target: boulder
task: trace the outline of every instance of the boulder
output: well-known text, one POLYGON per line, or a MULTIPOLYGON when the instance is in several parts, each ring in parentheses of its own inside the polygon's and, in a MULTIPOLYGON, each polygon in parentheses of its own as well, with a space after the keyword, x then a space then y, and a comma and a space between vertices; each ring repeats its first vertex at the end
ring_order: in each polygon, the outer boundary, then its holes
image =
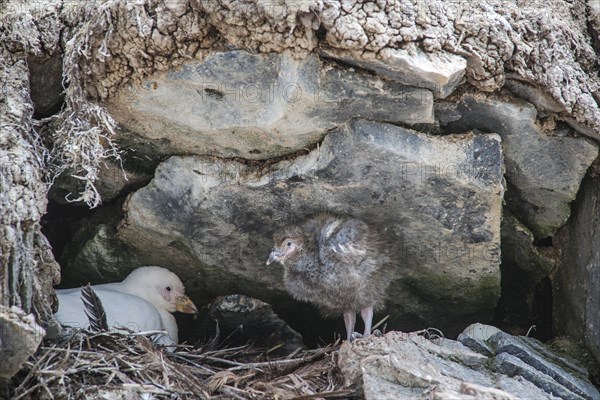
POLYGON ((495 349, 496 356, 492 364, 497 371, 512 376, 521 376, 547 392, 552 394, 562 399, 583 399, 594 400, 600 398, 600 393, 589 381, 588 372, 575 361, 554 353, 540 342, 534 339, 522 336, 518 337, 510 335, 504 332, 498 332, 490 337, 486 342, 495 349))
POLYGON ((324 57, 335 59, 344 63, 372 71, 388 79, 408 85, 431 90, 436 98, 446 98, 462 82, 467 66, 467 61, 460 56, 442 51, 434 53, 426 53, 417 47, 408 45, 407 48, 400 49, 392 48, 385 48, 376 53, 329 48, 323 49, 321 53, 324 57))
POLYGON ((37 324, 33 315, 24 313, 20 308, 13 306, 9 308, 0 304, 0 358, 2 362, 0 366, 0 378, 10 378, 17 373, 23 364, 27 361, 29 357, 35 353, 45 334, 45 330, 37 324))
POLYGON ((204 338, 214 337, 218 333, 219 343, 225 341, 226 345, 243 345, 251 342, 256 346, 269 349, 269 355, 287 355, 299 349, 305 349, 302 336, 283 321, 273 310, 271 305, 248 296, 236 294, 218 297, 208 307, 205 318, 200 325, 204 338))
MULTIPOLYGON (((553 135, 542 131, 538 122, 536 108, 528 102, 517 100, 505 100, 494 97, 477 96, 468 94, 462 96, 455 102, 436 102, 436 115, 443 129, 450 134, 473 129, 497 133, 502 137, 505 153, 507 187, 506 200, 507 206, 533 233, 536 239, 551 237, 567 220, 570 214, 570 204, 575 198, 581 182, 585 173, 598 154, 598 145, 590 140, 580 137, 574 137, 572 132, 556 132, 560 135, 553 135)), ((557 131, 565 129, 560 127, 557 131)))
POLYGON ((489 338, 500 331, 497 327, 492 326, 479 323, 475 323, 468 326, 462 333, 458 335, 457 340, 458 341, 467 347, 475 351, 488 357, 494 354, 493 350, 486 342, 489 338))
POLYGON ((528 338, 514 337, 489 326, 479 324, 466 329, 462 335, 486 343, 486 355, 474 351, 456 341, 441 338, 427 339, 424 331, 411 333, 391 332, 382 337, 373 337, 342 344, 339 354, 338 364, 347 386, 359 388, 366 400, 376 400, 405 398, 418 399, 535 399, 599 399, 600 394, 587 380, 587 371, 561 356, 554 353, 537 341, 528 338))
POLYGON ((592 171, 584 181, 577 200, 574 204, 572 217, 564 228, 557 234, 557 242, 562 251, 559 265, 553 276, 554 326, 557 334, 569 336, 585 343, 600 364, 600 209, 598 205, 600 198, 600 178, 596 164, 592 171))
POLYGON ((290 54, 253 54, 238 50, 208 55, 203 62, 191 61, 182 65, 179 69, 156 73, 146 78, 141 86, 122 89, 118 97, 107 102, 107 108, 120 125, 135 134, 151 141, 169 141, 170 154, 194 154, 251 159, 266 159, 292 153, 312 147, 324 137, 327 132, 354 117, 369 118, 401 124, 433 124, 433 96, 431 91, 384 80, 378 77, 338 68, 320 61, 316 55, 309 55, 304 58, 295 58, 290 54))
POLYGON ((431 136, 388 124, 357 120, 327 135, 322 144, 306 155, 263 167, 203 157, 172 157, 159 166, 151 183, 131 195, 124 205, 125 216, 118 227, 101 226, 80 235, 63 257, 63 275, 67 280, 93 268, 104 279, 119 279, 136 265, 164 265, 183 277, 187 290, 197 304, 205 303, 217 295, 241 292, 276 305, 293 304, 284 292, 281 268, 264 265, 272 245, 272 234, 285 225, 323 210, 352 215, 376 226, 394 242, 401 258, 388 293, 386 307, 391 313, 390 326, 422 327, 430 325, 445 329, 451 335, 458 334, 466 322, 490 318, 498 299, 500 286, 500 228, 503 185, 501 144, 497 135, 431 136))

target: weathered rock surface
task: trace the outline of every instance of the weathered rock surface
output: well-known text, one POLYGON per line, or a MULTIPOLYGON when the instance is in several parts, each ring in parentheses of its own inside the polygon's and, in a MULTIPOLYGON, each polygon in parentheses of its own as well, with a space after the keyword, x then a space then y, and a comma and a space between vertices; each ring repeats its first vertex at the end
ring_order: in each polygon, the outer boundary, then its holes
POLYGON ((46 238, 42 233, 39 222, 46 209, 48 185, 45 181, 44 162, 44 150, 41 144, 41 139, 34 129, 32 120, 33 108, 28 89, 30 85, 26 58, 23 53, 12 53, 0 40, 0 62, 3 66, 0 82, 0 304, 6 307, 17 306, 27 313, 35 312, 41 323, 52 315, 52 304, 55 296, 51 287, 58 282, 59 267, 52 255, 50 246, 46 238))
POLYGON ((433 123, 433 95, 429 90, 386 81, 379 78, 334 67, 320 61, 315 54, 297 60, 290 54, 251 54, 241 50, 210 55, 202 62, 188 62, 179 69, 153 75, 147 78, 141 88, 122 92, 120 96, 106 104, 113 117, 128 130, 147 139, 170 141, 171 154, 204 154, 251 159, 264 159, 288 154, 313 146, 330 130, 357 116, 395 123, 412 124, 433 123))
POLYGON ((16 374, 23 364, 29 357, 35 353, 45 334, 45 330, 36 323, 33 315, 27 315, 19 308, 14 306, 9 308, 0 304, 0 359, 3 361, 0 364, 0 378, 9 378, 16 374))
MULTIPOLYGON (((599 399, 600 394, 587 380, 586 371, 547 349, 544 345, 526 338, 514 337, 501 331, 484 339, 476 334, 477 339, 486 341, 488 347, 493 349, 493 353, 486 356, 473 351, 458 342, 446 339, 429 340, 416 333, 391 332, 380 338, 374 337, 349 343, 345 342, 340 349, 338 364, 348 386, 361 388, 366 400, 376 400, 407 398, 416 399, 518 399, 599 399)), ((492 333, 495 328, 487 326, 492 333)), ((475 329, 476 333, 486 329, 475 329)))
MULTIPOLYGON (((215 48, 251 49, 265 54, 292 51, 301 57, 323 47, 381 55, 400 48, 417 48, 427 54, 450 52, 468 59, 465 79, 479 90, 490 92, 501 88, 509 74, 542 89, 566 110, 568 115, 595 138, 599 137, 600 111, 594 97, 600 87, 596 71, 597 57, 586 21, 589 17, 592 31, 598 25, 596 8, 590 1, 588 6, 555 0, 547 2, 537 1, 523 4, 498 0, 487 0, 479 4, 449 2, 426 3, 372 2, 330 2, 316 1, 244 2, 183 0, 167 4, 147 2, 132 6, 125 3, 112 3, 101 9, 92 7, 85 13, 78 10, 84 5, 46 0, 49 8, 54 7, 75 21, 72 34, 77 34, 71 46, 65 48, 67 58, 81 66, 67 72, 73 85, 82 85, 87 93, 96 99, 106 100, 116 94, 122 85, 170 68, 175 68, 191 59, 200 59, 215 48), (73 18, 77 11, 84 15, 73 18)), ((42 30, 39 35, 46 43, 48 34, 42 30)), ((41 12, 27 18, 37 21, 41 12)), ((55 36, 63 32, 55 28, 55 36)))
POLYGON ((565 107, 560 104, 555 100, 545 91, 539 87, 530 84, 530 83, 522 81, 518 79, 509 79, 508 77, 503 86, 519 97, 535 105, 538 110, 544 112, 550 111, 555 112, 565 112, 565 107))
POLYGON ((283 301, 282 271, 264 265, 274 231, 291 222, 323 210, 351 214, 376 226, 396 243, 402 259, 388 294, 387 307, 391 310, 393 326, 419 327, 430 324, 458 335, 460 324, 490 317, 499 295, 500 225, 503 188, 501 143, 496 135, 430 136, 387 124, 355 120, 342 129, 328 134, 322 144, 305 156, 273 165, 270 170, 257 170, 243 164, 198 157, 173 157, 159 166, 151 183, 131 196, 124 206, 126 216, 118 228, 100 227, 70 249, 63 260, 65 277, 74 277, 93 267, 102 279, 117 279, 139 263, 166 266, 184 278, 188 292, 199 305, 217 295, 240 291, 265 301, 283 301), (440 308, 439 303, 453 306, 440 308))
POLYGON ((526 337, 514 337, 502 331, 490 337, 487 341, 495 350, 496 357, 493 362, 494 368, 500 372, 512 376, 518 375, 532 382, 544 391, 562 399, 584 399, 595 400, 600 398, 600 394, 589 381, 587 371, 572 361, 553 353, 540 342, 526 337))
POLYGON ((455 133, 471 129, 498 133, 502 138, 505 151, 506 174, 508 187, 506 195, 508 208, 525 223, 538 239, 553 236, 556 230, 566 222, 570 212, 569 203, 575 199, 580 183, 585 173, 598 154, 598 145, 586 139, 567 136, 553 136, 542 132, 536 118, 537 112, 534 106, 524 101, 513 100, 507 101, 491 97, 464 95, 456 103, 436 102, 436 116, 440 121, 440 125, 448 132, 455 133))
POLYGON ((340 60, 345 63, 373 71, 386 78, 409 85, 433 91, 436 97, 445 98, 460 84, 464 76, 468 61, 461 57, 450 53, 441 52, 435 53, 426 53, 414 46, 410 46, 410 50, 385 48, 376 54, 362 51, 352 51, 337 49, 323 49, 322 54, 327 57, 340 60))
POLYGON ((227 345, 242 345, 252 342, 256 346, 274 350, 269 353, 273 355, 279 354, 287 355, 298 349, 306 348, 300 334, 291 328, 274 312, 271 305, 248 296, 240 295, 230 295, 217 298, 209 305, 205 319, 201 323, 204 338, 213 337, 218 331, 220 341, 227 339, 227 345))
POLYGON ((496 327, 479 323, 475 323, 468 326, 462 333, 458 335, 457 340, 469 348, 487 357, 493 356, 493 350, 486 342, 489 338, 499 332, 501 331, 496 327))
POLYGON ((584 181, 577 200, 574 204, 572 217, 566 226, 557 235, 558 241, 562 250, 560 264, 553 278, 553 291, 555 326, 557 334, 567 335, 583 341, 595 356, 596 360, 600 363, 600 210, 598 204, 600 200, 600 178, 595 167, 584 181))

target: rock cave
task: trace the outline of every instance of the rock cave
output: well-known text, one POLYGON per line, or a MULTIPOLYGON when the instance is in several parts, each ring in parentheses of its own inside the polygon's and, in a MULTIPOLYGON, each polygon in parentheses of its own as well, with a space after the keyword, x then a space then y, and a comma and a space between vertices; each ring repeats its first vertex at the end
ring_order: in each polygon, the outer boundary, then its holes
MULTIPOLYGON (((339 398, 392 399, 549 398, 600 399, 600 206, 600 168, 598 150, 600 139, 600 8, 593 0, 522 2, 348 1, 109 0, 82 2, 59 0, 8 1, 0 4, 0 57, 2 69, 0 100, 0 352, 9 362, 0 367, 0 398, 136 398, 144 393, 161 398, 339 398), (55 290, 121 281, 136 267, 158 265, 177 273, 200 312, 199 316, 176 314, 180 341, 192 347, 249 345, 272 350, 247 364, 308 352, 303 360, 332 361, 296 388, 247 382, 243 393, 232 383, 245 368, 241 360, 221 362, 219 372, 199 379, 186 371, 187 389, 161 381, 154 390, 118 375, 105 384, 58 383, 43 385, 36 364, 52 343, 46 336, 58 306, 55 290), (282 266, 265 265, 277 229, 324 211, 361 218, 382 232, 400 256, 381 310, 374 316, 385 336, 339 345, 344 331, 343 319, 323 319, 313 305, 293 300, 284 288, 282 266)), ((294 381, 293 372, 282 367, 277 379, 294 381)))

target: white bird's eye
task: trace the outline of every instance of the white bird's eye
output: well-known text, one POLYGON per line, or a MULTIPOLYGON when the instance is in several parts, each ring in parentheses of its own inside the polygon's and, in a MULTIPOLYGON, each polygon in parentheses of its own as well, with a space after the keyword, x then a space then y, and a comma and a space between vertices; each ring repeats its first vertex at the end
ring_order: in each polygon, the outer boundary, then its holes
POLYGON ((166 289, 168 292, 172 292, 170 291, 172 290, 170 286, 167 286, 166 289))

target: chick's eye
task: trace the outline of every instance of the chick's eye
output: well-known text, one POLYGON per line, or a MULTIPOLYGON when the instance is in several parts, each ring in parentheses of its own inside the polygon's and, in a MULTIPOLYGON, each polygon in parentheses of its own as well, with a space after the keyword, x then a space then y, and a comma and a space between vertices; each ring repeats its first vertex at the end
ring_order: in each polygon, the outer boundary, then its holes
POLYGON ((172 290, 170 286, 167 286, 166 289, 168 292, 172 292, 170 291, 172 290))
POLYGON ((290 241, 289 241, 286 243, 287 247, 291 247, 293 243, 290 241))

